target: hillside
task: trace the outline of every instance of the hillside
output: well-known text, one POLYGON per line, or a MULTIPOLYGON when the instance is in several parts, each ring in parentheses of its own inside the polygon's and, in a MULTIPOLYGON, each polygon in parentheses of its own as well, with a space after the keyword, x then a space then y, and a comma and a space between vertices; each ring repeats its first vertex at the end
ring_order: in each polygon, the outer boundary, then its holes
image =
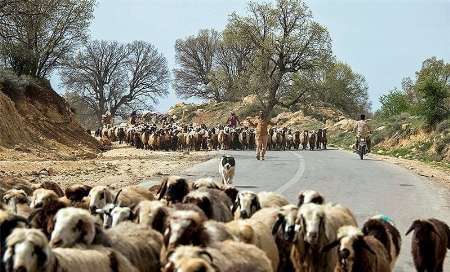
POLYGON ((63 98, 56 93, 46 81, 40 81, 27 77, 19 77, 3 72, 0 77, 0 159, 70 159, 92 157, 98 152, 98 144, 96 140, 87 134, 73 116, 70 107, 63 98))
MULTIPOLYGON (((450 168, 450 122, 443 122, 434 132, 426 129, 424 121, 418 117, 405 114, 386 120, 368 120, 373 132, 374 152, 381 155, 388 155, 400 158, 418 160, 438 164, 450 168)), ((333 145, 346 149, 350 149, 354 142, 353 129, 356 121, 340 112, 328 107, 309 107, 308 110, 301 110, 293 112, 277 109, 272 121, 279 125, 297 129, 310 129, 328 128, 329 142, 333 145)), ((183 122, 212 125, 225 124, 230 112, 234 111, 242 121, 247 117, 254 117, 258 111, 254 98, 248 97, 239 102, 206 103, 198 105, 181 103, 176 105, 169 110, 170 114, 174 115, 183 122)))

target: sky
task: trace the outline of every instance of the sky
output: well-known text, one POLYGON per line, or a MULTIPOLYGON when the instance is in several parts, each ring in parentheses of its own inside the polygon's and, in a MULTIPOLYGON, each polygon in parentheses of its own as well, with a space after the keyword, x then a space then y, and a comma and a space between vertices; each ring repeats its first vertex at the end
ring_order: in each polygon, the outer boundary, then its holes
MULTIPOLYGON (((305 0, 312 11, 315 20, 328 28, 333 42, 333 51, 338 59, 351 65, 353 70, 365 76, 368 83, 370 100, 376 110, 379 106, 378 97, 395 87, 401 87, 401 79, 408 76, 414 77, 414 73, 420 68, 422 61, 433 55, 450 62, 450 0, 305 0)), ((225 27, 229 15, 235 11, 241 14, 246 12, 247 0, 99 0, 95 13, 95 18, 90 28, 92 39, 117 40, 123 42, 142 40, 153 43, 168 60, 169 70, 173 70, 175 66, 175 41, 197 33, 200 29, 211 28, 221 30, 225 27)), ((170 95, 161 99, 155 109, 164 112, 180 100, 170 88, 170 95)))

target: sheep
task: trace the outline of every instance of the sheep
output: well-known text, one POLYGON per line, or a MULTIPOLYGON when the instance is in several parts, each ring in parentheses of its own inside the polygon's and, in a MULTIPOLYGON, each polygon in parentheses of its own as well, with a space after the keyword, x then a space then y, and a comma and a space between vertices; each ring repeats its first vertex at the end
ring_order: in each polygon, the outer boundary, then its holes
POLYGON ((298 212, 296 225, 298 225, 297 242, 294 248, 300 255, 302 259, 295 261, 301 263, 309 269, 313 271, 333 271, 337 260, 336 255, 329 252, 321 252, 320 249, 326 245, 336 240, 336 235, 337 231, 340 227, 348 225, 353 226, 357 226, 356 221, 351 211, 339 205, 320 205, 313 203, 303 204, 298 212))
POLYGON ((127 221, 131 221, 133 220, 135 215, 131 209, 132 208, 126 207, 114 207, 114 208, 111 213, 112 220, 112 224, 111 227, 115 227, 116 226, 120 223, 129 220, 127 221))
POLYGON ((321 251, 325 252, 337 246, 339 246, 337 254, 339 261, 336 263, 335 272, 371 271, 384 272, 390 272, 391 270, 388 253, 382 243, 372 235, 364 236, 361 230, 354 226, 342 226, 337 233, 337 240, 325 246, 321 251))
POLYGON ((67 204, 59 199, 53 199, 49 201, 46 201, 43 205, 38 208, 33 209, 28 219, 29 224, 34 228, 41 230, 49 239, 50 235, 53 230, 54 218, 57 212, 61 209, 67 207, 67 204))
POLYGON ((168 250, 172 249, 180 245, 190 245, 207 246, 211 242, 210 237, 204 225, 208 218, 202 213, 192 210, 175 210, 170 214, 169 219, 169 223, 165 231, 164 236, 164 244, 168 250))
POLYGON ((84 198, 88 196, 92 188, 91 186, 79 184, 75 184, 66 188, 64 192, 65 197, 71 201, 72 202, 82 202, 84 198))
POLYGON ((294 260, 292 260, 291 255, 292 248, 296 237, 296 221, 298 210, 297 206, 289 204, 280 208, 264 208, 256 212, 251 218, 250 220, 262 222, 271 228, 278 248, 280 262, 278 267, 278 271, 294 271, 294 260))
POLYGON ((154 201, 141 201, 136 207, 133 212, 135 216, 134 222, 145 225, 151 227, 156 230, 162 234, 164 233, 168 224, 168 220, 170 211, 168 207, 161 201, 156 200, 154 201))
POLYGON ((159 190, 157 194, 158 196, 158 200, 166 199, 169 203, 173 203, 182 202, 184 197, 189 193, 190 189, 186 179, 176 176, 171 176, 163 179, 159 190))
POLYGON ((53 181, 42 181, 40 184, 35 187, 35 189, 37 189, 41 188, 54 191, 58 196, 59 197, 60 197, 64 196, 64 192, 60 186, 60 185, 53 181))
POLYGON ((221 189, 221 188, 218 183, 217 183, 213 180, 214 179, 210 177, 208 178, 202 178, 197 180, 192 183, 192 188, 193 190, 197 190, 201 188, 216 189, 221 189))
POLYGON ((76 249, 52 249, 49 245, 47 240, 44 234, 38 230, 34 229, 15 229, 7 240, 7 250, 5 254, 4 259, 6 266, 6 272, 20 271, 33 272, 79 271, 88 272, 108 272, 112 271, 129 272, 137 272, 136 268, 121 254, 112 250, 104 248, 100 248, 96 250, 76 249))
POLYGON ((281 207, 290 204, 288 200, 285 197, 280 194, 272 192, 259 192, 257 195, 262 208, 273 207, 281 207))
POLYGON ((208 218, 221 222, 227 222, 232 220, 233 216, 230 208, 233 204, 225 193, 217 189, 213 189, 201 188, 202 189, 192 191, 184 197, 183 203, 189 203, 194 204, 200 207, 208 218))
MULTIPOLYGON (((141 187, 137 186, 132 186, 123 188, 118 200, 118 205, 134 208, 141 200, 153 200, 154 198, 153 194, 149 191, 141 187)), ((90 201, 89 205, 89 209, 94 215, 98 209, 103 209, 106 204, 113 202, 114 197, 114 193, 109 189, 105 186, 96 186, 90 190, 89 195, 90 201)))
POLYGON ((129 222, 123 222, 115 227, 103 232, 100 227, 96 224, 96 219, 87 211, 80 209, 70 207, 59 210, 55 217, 56 221, 51 237, 50 245, 54 247, 61 247, 66 248, 78 245, 90 247, 93 245, 100 245, 113 248, 128 258, 133 265, 140 271, 160 271, 160 255, 163 250, 163 239, 161 234, 147 227, 129 222))
POLYGON ((239 241, 244 243, 251 244, 256 246, 265 252, 271 263, 273 271, 277 271, 277 268, 279 264, 279 255, 276 243, 274 238, 271 233, 271 228, 262 222, 250 219, 239 219, 226 223, 227 230, 239 241))
POLYGON ((300 208, 303 204, 311 203, 320 204, 324 204, 325 202, 325 200, 323 196, 319 193, 315 191, 311 190, 307 190, 299 193, 297 206, 300 208))
POLYGON ((194 246, 182 246, 170 253, 167 264, 164 268, 163 272, 172 272, 177 271, 192 272, 205 271, 203 272, 218 271, 229 271, 252 272, 269 272, 273 271, 269 260, 266 256, 263 251, 253 245, 232 241, 227 241, 214 244, 210 247, 203 248, 194 246))
POLYGON ((26 218, 30 215, 31 211, 31 209, 28 203, 28 198, 24 190, 10 189, 4 194, 3 199, 4 202, 7 203, 9 210, 13 213, 26 218))
MULTIPOLYGON (((294 271, 296 266, 296 265, 293 263, 297 261, 291 257, 292 250, 296 237, 296 220, 298 212, 298 208, 294 205, 287 205, 277 210, 276 216, 276 220, 273 224, 272 231, 279 251, 279 255, 280 263, 277 271, 294 271)), ((258 215, 255 213, 254 217, 258 215)))
POLYGON ((24 228, 28 227, 28 223, 26 219, 22 217, 3 210, 0 210, 0 271, 4 271, 4 268, 2 260, 7 247, 6 246, 6 238, 11 234, 14 229, 19 228, 24 228))
POLYGON ((270 192, 261 192, 257 194, 253 192, 247 191, 239 192, 232 210, 234 214, 235 219, 243 219, 250 218, 254 213, 262 208, 273 207, 281 207, 289 204, 288 200, 287 200, 282 196, 278 194, 270 192))
POLYGON ((379 215, 372 218, 365 222, 363 226, 362 231, 366 236, 371 235, 373 236, 381 242, 387 250, 391 269, 394 269, 397 260, 400 253, 401 245, 401 236, 399 232, 392 222, 388 217, 379 215))
POLYGON ((450 230, 447 224, 439 220, 431 218, 432 219, 420 220, 415 220, 406 233, 406 235, 414 231, 412 239, 411 252, 414 262, 416 270, 420 272, 431 271, 443 271, 443 265, 446 255, 448 249, 450 249, 450 230))
POLYGON ((31 202, 30 207, 34 209, 34 208, 38 208, 43 206, 52 201, 57 201, 59 197, 58 196, 54 191, 46 189, 41 188, 34 191, 32 196, 31 198, 31 202))

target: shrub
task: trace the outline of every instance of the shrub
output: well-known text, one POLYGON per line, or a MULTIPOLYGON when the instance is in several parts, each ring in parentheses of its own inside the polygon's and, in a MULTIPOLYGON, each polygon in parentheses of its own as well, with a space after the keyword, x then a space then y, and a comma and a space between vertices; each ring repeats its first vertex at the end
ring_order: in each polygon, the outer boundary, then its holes
POLYGON ((433 126, 437 124, 443 120, 448 118, 450 110, 447 101, 449 97, 449 93, 445 84, 433 78, 428 78, 418 84, 417 89, 418 93, 421 95, 421 99, 419 103, 419 109, 418 113, 424 117, 426 121, 429 126, 433 126))
POLYGON ((436 131, 439 133, 441 133, 449 129, 450 129, 450 119, 446 119, 448 120, 445 120, 441 122, 436 125, 436 131))

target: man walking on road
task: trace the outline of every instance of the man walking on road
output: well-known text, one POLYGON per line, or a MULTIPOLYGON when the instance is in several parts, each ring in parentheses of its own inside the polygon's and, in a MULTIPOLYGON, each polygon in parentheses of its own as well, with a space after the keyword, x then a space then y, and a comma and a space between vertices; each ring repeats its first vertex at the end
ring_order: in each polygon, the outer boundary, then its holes
POLYGON ((275 125, 269 121, 266 117, 262 111, 260 111, 259 114, 256 124, 251 121, 247 118, 247 121, 251 127, 256 127, 255 137, 256 139, 256 156, 257 160, 261 160, 260 159, 264 160, 265 158, 266 149, 268 140, 268 125, 275 125))

